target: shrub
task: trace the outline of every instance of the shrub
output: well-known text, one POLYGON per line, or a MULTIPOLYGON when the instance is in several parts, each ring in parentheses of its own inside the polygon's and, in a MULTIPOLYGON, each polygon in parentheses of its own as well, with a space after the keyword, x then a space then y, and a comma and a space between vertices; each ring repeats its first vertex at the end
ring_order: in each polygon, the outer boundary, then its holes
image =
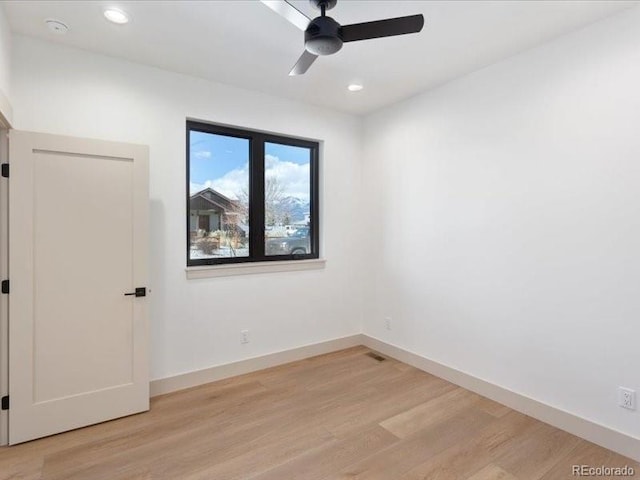
POLYGON ((219 240, 215 238, 211 237, 206 237, 199 240, 197 244, 199 250, 208 255, 214 254, 212 253, 219 248, 219 240))

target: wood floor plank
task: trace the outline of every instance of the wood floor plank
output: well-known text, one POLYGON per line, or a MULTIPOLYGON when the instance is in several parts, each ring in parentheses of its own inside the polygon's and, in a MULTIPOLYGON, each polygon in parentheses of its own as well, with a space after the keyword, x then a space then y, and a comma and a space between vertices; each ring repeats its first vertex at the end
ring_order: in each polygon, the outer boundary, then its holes
POLYGON ((254 480, 277 480, 299 478, 307 480, 322 480, 335 471, 361 460, 375 455, 386 447, 395 444, 399 439, 380 426, 376 425, 368 429, 353 434, 344 440, 338 441, 328 446, 316 449, 305 454, 296 459, 254 478, 254 480))
POLYGON ((274 435, 246 445, 243 452, 228 459, 223 455, 218 454, 219 447, 215 444, 209 445, 208 452, 200 453, 186 457, 178 455, 173 458, 168 457, 154 467, 155 478, 168 480, 178 478, 186 480, 205 480, 214 479, 237 480, 247 479, 276 466, 298 458, 310 451, 328 444, 333 444, 334 440, 332 436, 321 429, 308 429, 299 427, 293 430, 276 432, 274 435))
POLYGON ((575 464, 633 467, 640 474, 639 464, 393 359, 378 362, 366 355, 368 348, 356 347, 153 398, 151 411, 15 446, 0 448, 0 480, 272 480, 321 480, 338 479, 379 480, 555 480, 572 478, 570 467, 575 464))
POLYGON ((413 467, 444 450, 464 441, 468 437, 479 431, 493 421, 493 417, 486 413, 472 407, 468 407, 454 416, 446 416, 405 438, 376 455, 348 467, 337 476, 329 476, 328 478, 371 480, 397 479, 413 467))
MULTIPOLYGON (((214 412, 219 408, 227 404, 236 404, 241 403, 238 396, 246 397, 251 394, 261 393, 267 390, 258 382, 253 382, 248 386, 242 379, 238 384, 232 384, 224 381, 183 391, 178 393, 155 398, 151 400, 151 411, 115 420, 18 445, 5 450, 11 451, 11 455, 1 455, 4 449, 0 448, 0 479, 4 478, 2 473, 21 470, 17 463, 27 461, 33 463, 32 458, 43 457, 79 446, 82 452, 88 445, 93 445, 97 442, 103 442, 122 437, 141 438, 140 433, 147 429, 152 428, 156 437, 162 436, 162 429, 167 428, 171 431, 188 426, 188 422, 184 418, 190 416, 192 411, 198 410, 181 408, 185 403, 177 401, 167 403, 161 401, 166 398, 170 399, 177 396, 191 405, 194 400, 194 394, 215 396, 220 394, 222 403, 214 405, 210 412, 214 412), (166 408, 171 405, 177 408, 166 408), (160 408, 157 403, 163 403, 160 408)), ((44 465, 40 460, 39 465, 44 465)), ((202 407, 212 405, 207 404, 202 407)))
MULTIPOLYGON (((250 395, 252 402, 244 403, 242 396, 230 394, 213 399, 196 409, 186 409, 181 406, 174 406, 184 415, 176 416, 168 415, 168 419, 160 419, 133 431, 125 430, 121 433, 94 441, 87 445, 77 445, 46 456, 43 475, 47 479, 61 479, 72 478, 76 474, 79 478, 88 477, 93 467, 107 464, 112 465, 129 458, 144 460, 150 456, 157 456, 158 451, 181 449, 189 444, 189 440, 206 434, 213 430, 221 431, 226 427, 226 438, 246 437, 245 431, 252 425, 249 418, 244 418, 245 422, 233 422, 233 415, 242 416, 242 409, 253 411, 255 406, 257 416, 261 406, 265 406, 282 398, 289 398, 292 394, 288 391, 270 391, 266 390, 257 395, 250 395), (230 416, 223 413, 231 412, 230 416)), ((265 430, 272 428, 268 425, 265 430)))
POLYGON ((513 410, 508 407, 500 404, 485 397, 479 396, 475 404, 479 408, 488 413, 494 416, 499 418, 507 414, 513 410))
POLYGON ((409 410, 381 422, 382 426, 399 437, 403 438, 423 429, 437 422, 454 416, 463 411, 478 401, 480 397, 474 393, 456 386, 453 390, 447 392, 409 410))
POLYGON ((537 421, 517 412, 511 411, 510 413, 494 421, 475 435, 469 435, 466 441, 458 443, 435 456, 427 459, 396 480, 448 480, 465 479, 485 467, 505 451, 514 448, 519 448, 519 443, 526 439, 529 433, 541 424, 537 421))
POLYGON ((490 464, 475 474, 468 478, 468 480, 518 480, 517 478, 496 465, 490 464))
POLYGON ((347 435, 354 430, 365 427, 370 424, 380 423, 386 419, 400 414, 421 404, 438 397, 457 388, 453 385, 440 379, 432 377, 421 382, 417 385, 413 385, 407 388, 408 385, 395 385, 391 382, 387 387, 375 392, 372 396, 363 400, 356 411, 350 416, 333 416, 327 420, 326 428, 338 437, 347 435))
MULTIPOLYGON (((580 440, 575 448, 565 456, 559 459, 557 463, 546 474, 541 477, 541 480, 559 480, 580 478, 574 474, 573 468, 584 465, 594 467, 598 467, 603 466, 624 468, 625 466, 635 468, 636 475, 627 478, 640 478, 640 471, 635 462, 631 462, 626 458, 611 451, 600 447, 584 440, 580 440)), ((626 478, 624 477, 602 476, 599 478, 626 478)))
POLYGON ((516 448, 511 448, 499 455, 495 463, 516 476, 523 479, 532 478, 538 479, 551 469, 559 460, 564 457, 576 447, 580 439, 575 436, 546 424, 541 423, 539 427, 529 432, 525 440, 516 448))

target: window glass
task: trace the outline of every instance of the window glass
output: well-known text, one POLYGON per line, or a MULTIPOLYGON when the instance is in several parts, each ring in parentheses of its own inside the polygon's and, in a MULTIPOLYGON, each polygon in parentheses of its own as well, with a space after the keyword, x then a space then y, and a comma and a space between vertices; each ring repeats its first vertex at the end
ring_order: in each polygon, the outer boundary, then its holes
POLYGON ((265 234, 265 255, 269 256, 280 255, 298 255, 311 253, 311 183, 310 170, 312 157, 310 148, 275 143, 265 142, 265 152, 264 163, 265 167, 264 180, 265 202, 264 214, 265 234))
POLYGON ((249 171, 250 143, 249 139, 191 130, 189 134, 189 260, 244 257, 249 257, 249 171))

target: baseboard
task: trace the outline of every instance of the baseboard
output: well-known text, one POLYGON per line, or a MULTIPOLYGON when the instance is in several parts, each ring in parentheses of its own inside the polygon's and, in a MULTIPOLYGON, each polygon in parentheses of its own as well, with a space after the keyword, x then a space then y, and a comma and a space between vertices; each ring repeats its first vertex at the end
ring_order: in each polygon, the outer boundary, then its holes
POLYGON ((323 342, 243 360, 156 380, 150 381, 150 393, 152 397, 212 382, 219 380, 276 366, 360 345, 364 343, 362 334, 357 334, 323 342))
POLYGON ((363 345, 434 375, 500 403, 520 412, 623 455, 640 462, 640 439, 628 435, 618 431, 533 399, 437 362, 402 348, 363 334, 363 345))

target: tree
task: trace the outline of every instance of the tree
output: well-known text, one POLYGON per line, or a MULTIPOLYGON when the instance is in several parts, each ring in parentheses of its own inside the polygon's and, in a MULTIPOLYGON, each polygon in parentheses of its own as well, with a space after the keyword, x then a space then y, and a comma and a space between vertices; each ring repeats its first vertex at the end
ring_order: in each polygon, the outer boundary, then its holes
MULTIPOLYGON (((286 198, 284 187, 276 175, 265 175, 265 226, 273 226, 279 223, 290 224, 291 215, 290 208, 285 202, 286 198)), ((249 210, 249 194, 247 190, 243 189, 238 196, 239 213, 242 213, 246 218, 249 210)))
POLYGON ((282 203, 284 199, 284 187, 276 176, 272 175, 265 175, 265 225, 271 226, 282 221, 285 214, 282 203))

